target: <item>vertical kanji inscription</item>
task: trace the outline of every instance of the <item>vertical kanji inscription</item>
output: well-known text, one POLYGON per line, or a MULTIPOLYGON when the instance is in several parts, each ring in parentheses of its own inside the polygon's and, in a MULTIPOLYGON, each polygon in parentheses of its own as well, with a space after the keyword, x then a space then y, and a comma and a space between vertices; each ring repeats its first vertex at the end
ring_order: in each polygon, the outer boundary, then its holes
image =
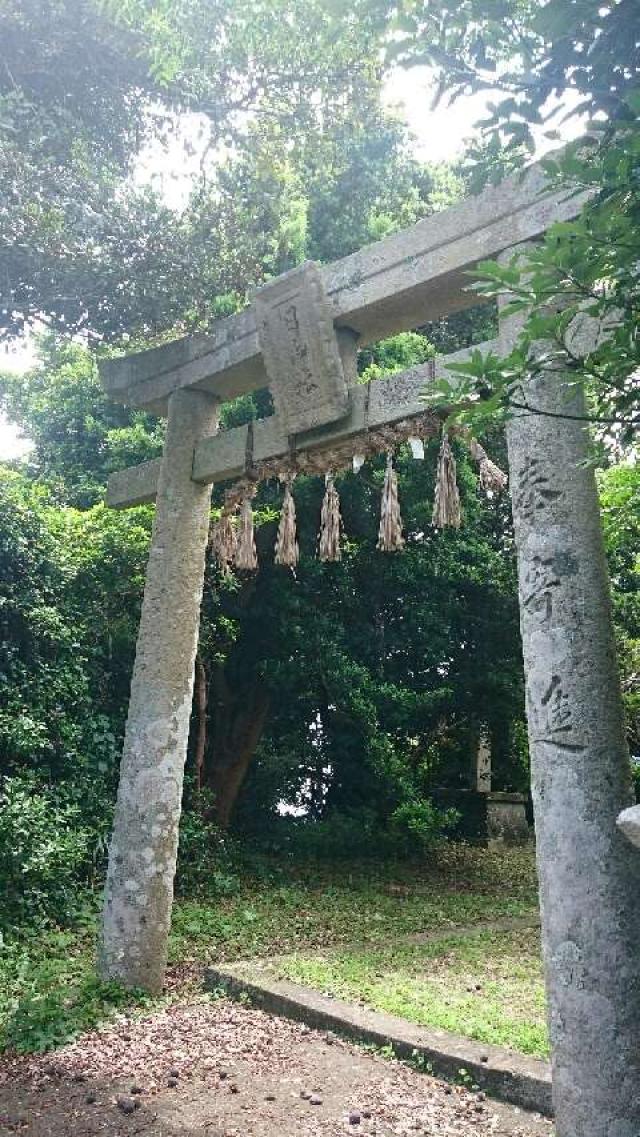
POLYGON ((350 400, 329 302, 318 266, 313 262, 307 262, 300 267, 257 290, 254 296, 254 303, 259 340, 276 409, 288 435, 295 435, 338 420, 349 412, 350 400))

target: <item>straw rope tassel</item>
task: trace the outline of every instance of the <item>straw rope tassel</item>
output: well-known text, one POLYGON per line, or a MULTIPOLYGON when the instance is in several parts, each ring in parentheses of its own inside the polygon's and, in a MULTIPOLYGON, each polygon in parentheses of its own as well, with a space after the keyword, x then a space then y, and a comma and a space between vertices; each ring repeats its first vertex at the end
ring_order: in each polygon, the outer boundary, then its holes
POLYGON ((296 567, 299 557, 299 548, 296 536, 296 515, 295 502, 291 491, 292 477, 288 477, 285 484, 285 490, 275 548, 275 563, 289 567, 296 567))
POLYGON ((235 565, 239 570, 254 571, 258 568, 257 554, 255 541, 253 515, 250 496, 243 499, 240 512, 239 530, 235 558, 235 565))
POLYGON ((210 544, 215 558, 222 571, 226 573, 234 559, 237 547, 237 534, 232 518, 232 514, 229 510, 223 509, 220 517, 212 526, 210 538, 210 544))
POLYGON ((471 439, 469 446, 472 458, 478 463, 480 485, 485 492, 500 492, 507 486, 508 477, 498 466, 489 459, 484 449, 475 439, 471 439))
POLYGON ((448 440, 448 436, 444 434, 439 452, 432 520, 432 524, 437 528, 452 527, 459 529, 461 522, 460 498, 456 478, 456 462, 448 440))
POLYGON ((390 450, 387 455, 387 463, 381 503, 381 511, 379 533, 377 546, 379 550, 386 552, 400 551, 405 543, 402 534, 402 521, 399 503, 397 474, 393 466, 393 456, 390 450))
POLYGON ((332 474, 328 473, 325 478, 325 492, 322 505, 319 544, 319 558, 321 562, 337 562, 341 560, 340 536, 341 528, 340 502, 339 497, 332 474))

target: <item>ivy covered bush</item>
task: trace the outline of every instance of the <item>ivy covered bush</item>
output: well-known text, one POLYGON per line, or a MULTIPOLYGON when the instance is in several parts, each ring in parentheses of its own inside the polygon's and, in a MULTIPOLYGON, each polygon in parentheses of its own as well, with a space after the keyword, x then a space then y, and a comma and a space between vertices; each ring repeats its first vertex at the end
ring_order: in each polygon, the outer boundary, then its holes
POLYGON ((77 910, 79 881, 88 875, 92 861, 93 833, 83 819, 79 805, 65 800, 62 792, 40 787, 33 773, 23 772, 10 777, 5 777, 0 784, 0 879, 3 895, 0 911, 0 931, 9 932, 19 926, 49 919, 65 924, 77 910))
POLYGON ((98 879, 105 859, 110 828, 148 537, 148 521, 142 510, 126 519, 100 506, 84 511, 59 504, 54 489, 15 470, 0 466, 0 813, 0 926, 5 932, 18 925, 48 922, 64 923, 73 915, 83 888, 98 879))

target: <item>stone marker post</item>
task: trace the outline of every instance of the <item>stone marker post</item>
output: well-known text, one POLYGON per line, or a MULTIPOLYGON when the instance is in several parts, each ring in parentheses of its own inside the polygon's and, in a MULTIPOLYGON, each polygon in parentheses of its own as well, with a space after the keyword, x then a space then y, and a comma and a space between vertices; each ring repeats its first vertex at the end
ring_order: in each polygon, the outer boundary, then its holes
POLYGON ((159 480, 156 509, 136 653, 105 894, 103 933, 99 956, 100 975, 154 992, 162 988, 166 963, 184 770, 188 737, 212 486, 191 481, 195 443, 216 431, 219 403, 210 395, 196 390, 179 390, 170 395, 167 432, 159 480))
MULTIPOLYGON (((568 388, 561 371, 548 371, 526 383, 519 399, 545 414, 514 411, 507 430, 512 501, 517 548, 521 621, 541 903, 543 947, 552 1049, 552 1072, 557 1137, 637 1137, 640 1132, 640 857, 616 826, 617 815, 630 801, 630 773, 613 639, 608 582, 594 472, 585 462, 588 452, 587 424, 579 418, 586 413, 580 388, 568 388)), ((501 349, 506 355, 517 333, 517 316, 501 320, 501 349)))
POLYGON ((477 793, 490 793, 492 786, 492 765, 491 742, 487 724, 483 723, 480 728, 477 748, 474 765, 475 784, 474 788, 477 793))

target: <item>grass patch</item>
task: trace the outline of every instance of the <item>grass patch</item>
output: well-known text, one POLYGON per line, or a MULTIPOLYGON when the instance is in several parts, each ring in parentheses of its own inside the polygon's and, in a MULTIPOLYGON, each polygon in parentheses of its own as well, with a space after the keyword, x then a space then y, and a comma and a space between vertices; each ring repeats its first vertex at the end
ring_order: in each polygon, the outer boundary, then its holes
MULTIPOLYGON (((224 889, 212 869, 212 897, 193 900, 182 898, 175 903, 169 961, 205 963, 320 948, 332 945, 381 943, 413 931, 436 929, 509 915, 524 915, 536 910, 536 887, 533 857, 529 849, 498 852, 448 845, 435 852, 429 864, 384 863, 328 864, 259 859, 224 879, 224 889)), ((103 984, 95 976, 95 954, 100 900, 97 895, 87 902, 81 922, 73 929, 26 932, 0 945, 0 1048, 19 1051, 46 1050, 59 1046, 112 1017, 117 1011, 155 1004, 138 993, 126 992, 116 984, 103 984)))
POLYGON ((533 852, 529 849, 495 851, 459 845, 443 845, 427 864, 361 862, 342 864, 262 862, 258 871, 245 877, 234 895, 219 898, 216 902, 180 900, 174 910, 170 958, 176 961, 191 958, 211 962, 285 953, 309 947, 378 942, 419 931, 444 929, 505 916, 525 916, 537 910, 537 888, 533 852))
POLYGON ((462 937, 444 937, 428 944, 403 946, 397 948, 342 952, 323 957, 293 956, 276 964, 278 975, 336 996, 362 1002, 374 1009, 390 1012, 420 1025, 438 1027, 483 1042, 512 1048, 527 1055, 546 1057, 549 1051, 545 1014, 545 1001, 538 931, 530 929, 506 933, 480 933, 462 937))
POLYGON ((119 1010, 149 1002, 142 992, 125 991, 119 984, 100 982, 95 973, 95 925, 89 921, 83 928, 73 931, 54 931, 28 936, 0 947, 0 1048, 21 1053, 49 1050, 62 1045, 113 1016, 119 1010))

